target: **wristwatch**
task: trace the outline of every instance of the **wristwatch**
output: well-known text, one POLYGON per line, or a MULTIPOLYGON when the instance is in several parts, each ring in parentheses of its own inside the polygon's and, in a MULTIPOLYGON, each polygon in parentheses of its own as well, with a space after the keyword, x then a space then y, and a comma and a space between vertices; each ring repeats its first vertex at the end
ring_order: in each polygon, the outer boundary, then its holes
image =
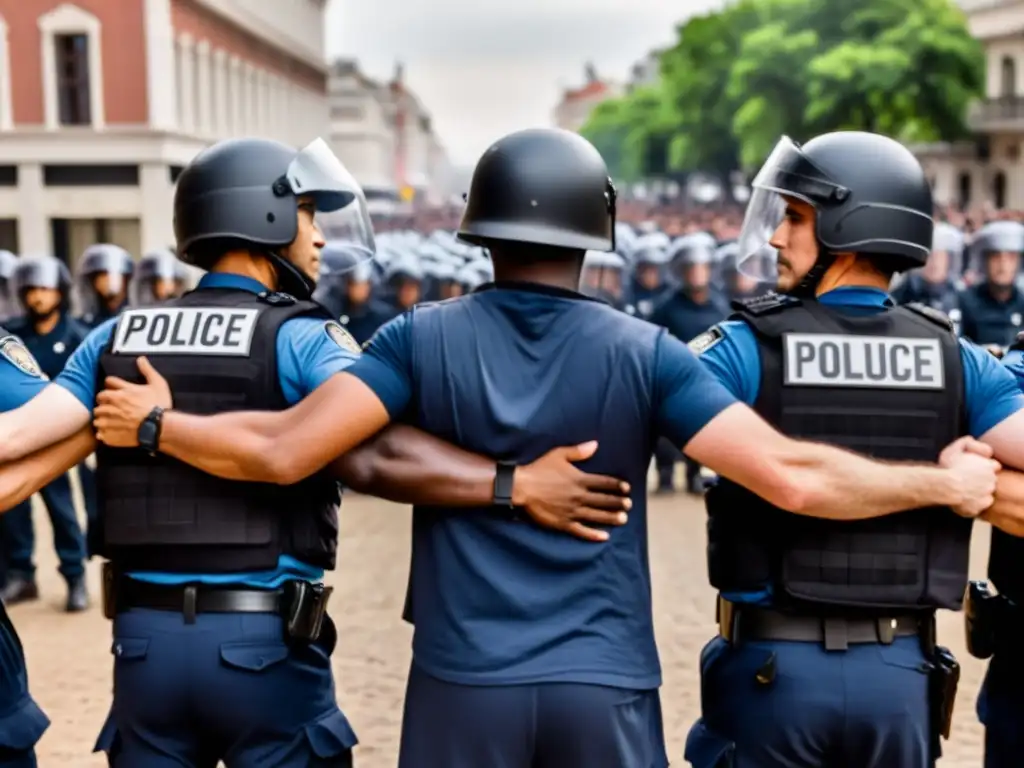
POLYGON ((496 470, 494 483, 493 502, 495 506, 507 507, 509 508, 513 507, 512 499, 513 493, 514 474, 516 467, 515 463, 499 461, 496 466, 496 470))
POLYGON ((139 445, 142 449, 149 451, 150 455, 155 455, 158 450, 164 410, 161 406, 155 406, 142 422, 138 428, 137 437, 139 445))

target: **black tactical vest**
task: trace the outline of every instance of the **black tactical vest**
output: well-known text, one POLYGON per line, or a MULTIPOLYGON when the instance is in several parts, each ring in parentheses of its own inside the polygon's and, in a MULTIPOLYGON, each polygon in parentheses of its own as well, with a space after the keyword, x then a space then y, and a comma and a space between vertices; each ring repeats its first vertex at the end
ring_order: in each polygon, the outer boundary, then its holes
MULTIPOLYGON (((993 527, 991 541, 988 571, 989 578, 1000 593, 1009 598, 1019 605, 1024 605, 1024 539, 1013 536, 993 527)), ((1017 336, 1009 350, 1024 351, 1024 332, 1017 336)))
MULTIPOLYGON (((103 553, 121 569, 192 573, 225 573, 272 569, 283 553, 315 566, 331 569, 336 564, 338 483, 321 473, 292 486, 232 481, 214 477, 170 457, 137 449, 116 449, 100 445, 96 452, 103 553)), ((98 366, 98 391, 108 375, 139 382, 136 358, 143 353, 169 383, 176 410, 203 415, 245 410, 282 410, 288 407, 279 384, 276 349, 278 329, 289 319, 304 315, 331 319, 317 303, 299 301, 282 294, 260 294, 234 289, 199 289, 159 307, 126 311, 120 318, 98 366)))
MULTIPOLYGON (((963 377, 960 350, 947 317, 922 305, 899 307, 868 316, 849 316, 821 304, 772 295, 733 304, 735 315, 753 328, 761 359, 761 384, 754 410, 787 436, 835 445, 882 460, 935 462, 945 445, 965 433, 963 377)), ((799 603, 866 608, 960 608, 966 584, 972 522, 942 508, 919 509, 864 521, 840 522, 797 515, 778 509, 735 483, 723 480, 707 494, 710 583, 721 591, 758 591, 772 585, 777 605, 799 608, 799 603)))

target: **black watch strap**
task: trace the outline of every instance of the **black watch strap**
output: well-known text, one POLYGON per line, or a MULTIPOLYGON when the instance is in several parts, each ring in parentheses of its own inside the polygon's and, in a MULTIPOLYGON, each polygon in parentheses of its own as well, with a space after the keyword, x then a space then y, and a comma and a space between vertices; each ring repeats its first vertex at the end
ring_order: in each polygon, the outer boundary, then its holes
POLYGON ((496 470, 494 483, 493 502, 494 506, 513 507, 512 498, 513 492, 514 474, 516 467, 515 463, 498 461, 496 466, 496 470))
POLYGON ((146 417, 140 425, 137 433, 139 445, 142 449, 149 451, 151 454, 155 454, 158 450, 164 410, 161 406, 155 406, 146 417))

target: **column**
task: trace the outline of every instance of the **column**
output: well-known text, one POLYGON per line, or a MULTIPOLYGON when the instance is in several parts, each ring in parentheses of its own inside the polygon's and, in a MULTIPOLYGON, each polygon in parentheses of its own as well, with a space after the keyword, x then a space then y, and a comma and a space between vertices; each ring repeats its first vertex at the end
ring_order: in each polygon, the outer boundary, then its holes
POLYGON ((216 49, 213 56, 214 66, 212 109, 213 117, 213 134, 218 139, 227 138, 230 134, 230 103, 228 99, 228 90, 229 84, 227 54, 223 49, 216 49))
POLYGON ((198 41, 196 47, 196 131, 203 136, 208 136, 214 133, 213 127, 212 110, 213 88, 210 43, 206 39, 198 41))
POLYGON ((21 209, 23 213, 18 219, 18 243, 21 254, 45 254, 52 253, 52 243, 49 213, 45 206, 45 191, 42 164, 20 164, 18 174, 18 191, 23 204, 21 209))
POLYGON ((142 253, 159 248, 165 248, 172 245, 175 241, 173 229, 173 187, 171 183, 168 166, 160 163, 142 164, 139 169, 140 176, 139 185, 142 200, 140 218, 142 253))
POLYGON ((195 53, 195 40, 187 33, 181 35, 178 40, 177 51, 177 60, 179 107, 179 130, 186 133, 196 133, 196 103, 194 57, 195 53))

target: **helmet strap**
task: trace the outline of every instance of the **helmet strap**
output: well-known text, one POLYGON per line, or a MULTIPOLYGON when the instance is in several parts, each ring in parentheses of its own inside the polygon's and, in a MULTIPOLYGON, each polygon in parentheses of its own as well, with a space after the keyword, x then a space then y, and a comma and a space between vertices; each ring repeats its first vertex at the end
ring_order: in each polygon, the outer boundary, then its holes
POLYGON ((793 297, 805 299, 812 299, 816 297, 820 283, 828 269, 834 264, 837 256, 833 253, 822 250, 817 260, 794 289, 787 293, 793 297))
POLYGON ((300 300, 310 300, 316 287, 316 282, 307 276, 285 257, 267 248, 263 253, 275 268, 277 273, 278 287, 280 291, 291 295, 300 300))

